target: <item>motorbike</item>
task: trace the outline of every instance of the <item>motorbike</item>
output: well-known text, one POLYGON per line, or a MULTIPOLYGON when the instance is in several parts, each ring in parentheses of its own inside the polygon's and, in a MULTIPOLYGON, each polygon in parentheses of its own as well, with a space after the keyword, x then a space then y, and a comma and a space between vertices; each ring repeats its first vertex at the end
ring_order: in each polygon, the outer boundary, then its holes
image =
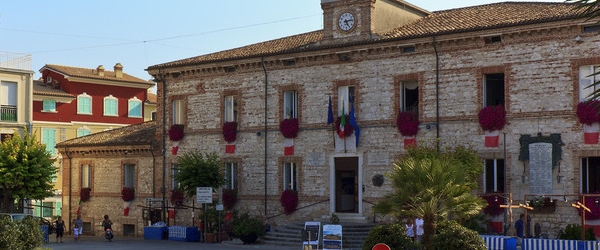
POLYGON ((112 241, 113 237, 114 237, 112 229, 110 225, 104 227, 105 229, 105 234, 104 236, 107 240, 112 241))

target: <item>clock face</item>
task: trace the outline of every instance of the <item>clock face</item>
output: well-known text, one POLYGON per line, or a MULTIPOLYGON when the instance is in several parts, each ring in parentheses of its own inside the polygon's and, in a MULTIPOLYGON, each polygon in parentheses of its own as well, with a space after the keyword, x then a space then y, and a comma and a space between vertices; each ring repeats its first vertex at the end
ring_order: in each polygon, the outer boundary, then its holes
POLYGON ((353 14, 346 12, 347 13, 343 13, 339 18, 338 23, 339 28, 344 31, 347 31, 351 29, 355 26, 355 19, 353 14))

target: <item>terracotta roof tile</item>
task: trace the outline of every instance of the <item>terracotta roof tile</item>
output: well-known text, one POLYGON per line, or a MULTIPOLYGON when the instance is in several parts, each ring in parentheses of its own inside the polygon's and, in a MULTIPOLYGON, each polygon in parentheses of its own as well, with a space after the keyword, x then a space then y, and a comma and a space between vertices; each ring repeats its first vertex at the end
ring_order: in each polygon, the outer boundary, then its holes
POLYGON ((89 135, 68 140, 61 142, 56 145, 57 148, 62 147, 66 147, 99 146, 140 145, 150 145, 155 138, 156 124, 155 120, 127 126, 111 130, 95 133, 89 135))
POLYGON ((574 10, 574 4, 564 3, 522 2, 503 2, 498 3, 454 9, 434 12, 430 15, 388 32, 381 35, 386 38, 392 38, 422 36, 447 33, 455 33, 476 30, 529 24, 578 18, 578 11, 574 10))
MULTIPOLYGON (((430 15, 405 25, 381 34, 379 39, 363 41, 367 43, 388 40, 443 34, 463 32, 484 29, 546 22, 578 18, 578 12, 573 9, 575 5, 571 3, 517 2, 502 2, 491 4, 453 9, 434 12, 430 15)), ((322 48, 327 45, 319 44, 323 35, 322 30, 311 32, 282 38, 200 56, 169 62, 148 67, 148 70, 161 68, 182 66, 260 56, 281 53, 322 48)))
POLYGON ((76 97, 60 89, 54 88, 53 87, 43 83, 42 81, 36 80, 35 80, 33 84, 33 94, 36 95, 52 96, 59 97, 75 98, 76 97))
POLYGON ((151 85, 153 84, 147 81, 130 75, 123 72, 123 78, 117 78, 114 71, 104 70, 104 76, 99 76, 97 69, 75 67, 69 66, 57 65, 51 64, 47 64, 42 68, 47 68, 58 72, 68 76, 85 78, 106 80, 138 83, 142 83, 146 84, 151 85))

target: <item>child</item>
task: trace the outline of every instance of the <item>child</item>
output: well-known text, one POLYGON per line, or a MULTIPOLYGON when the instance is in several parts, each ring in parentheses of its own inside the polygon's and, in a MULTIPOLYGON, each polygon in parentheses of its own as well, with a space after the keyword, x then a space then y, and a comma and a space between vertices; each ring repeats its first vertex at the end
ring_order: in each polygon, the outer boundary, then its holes
POLYGON ((79 226, 76 224, 75 224, 73 232, 75 241, 78 241, 78 238, 80 233, 79 226))

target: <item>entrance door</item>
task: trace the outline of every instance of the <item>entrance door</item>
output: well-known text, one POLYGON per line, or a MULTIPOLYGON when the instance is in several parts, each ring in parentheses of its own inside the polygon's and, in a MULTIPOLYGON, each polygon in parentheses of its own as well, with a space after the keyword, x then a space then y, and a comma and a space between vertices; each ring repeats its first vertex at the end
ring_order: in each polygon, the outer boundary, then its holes
POLYGON ((340 158, 335 158, 335 202, 336 206, 335 211, 338 213, 358 213, 358 195, 359 189, 358 184, 358 157, 342 157, 340 158))

